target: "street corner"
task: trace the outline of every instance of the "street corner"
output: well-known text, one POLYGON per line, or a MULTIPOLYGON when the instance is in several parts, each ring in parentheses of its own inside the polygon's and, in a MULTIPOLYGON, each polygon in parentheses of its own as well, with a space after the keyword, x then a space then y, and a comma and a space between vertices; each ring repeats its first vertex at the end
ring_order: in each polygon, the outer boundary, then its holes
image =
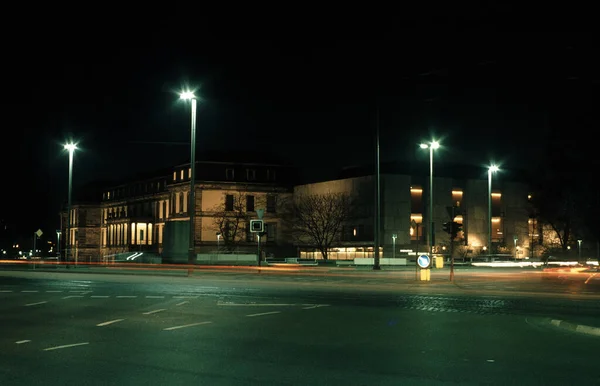
POLYGON ((595 336, 600 338, 600 323, 597 322, 595 326, 590 325, 590 323, 583 324, 577 322, 560 319, 550 318, 544 318, 542 323, 552 328, 557 328, 562 330, 585 335, 591 336, 595 336))

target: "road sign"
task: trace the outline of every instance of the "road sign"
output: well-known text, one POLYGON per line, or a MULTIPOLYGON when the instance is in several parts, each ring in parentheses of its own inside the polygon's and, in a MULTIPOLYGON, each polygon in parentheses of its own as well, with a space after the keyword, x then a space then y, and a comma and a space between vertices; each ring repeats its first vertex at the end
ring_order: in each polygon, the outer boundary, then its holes
POLYGON ((263 220, 250 220, 250 231, 253 233, 262 233, 264 230, 264 225, 263 220))
POLYGON ((264 215, 264 209, 257 209, 256 212, 259 219, 262 220, 264 215))
POLYGON ((431 261, 428 255, 420 255, 417 260, 417 264, 422 268, 429 268, 431 261))
POLYGON ((44 234, 43 233, 41 229, 39 229, 34 233, 38 236, 36 237, 40 237, 44 234))

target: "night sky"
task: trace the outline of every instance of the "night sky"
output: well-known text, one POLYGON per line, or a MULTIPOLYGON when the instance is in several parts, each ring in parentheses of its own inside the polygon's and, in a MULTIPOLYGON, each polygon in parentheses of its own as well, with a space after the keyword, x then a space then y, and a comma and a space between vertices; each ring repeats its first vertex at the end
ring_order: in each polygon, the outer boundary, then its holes
POLYGON ((436 161, 482 165, 494 160, 506 167, 533 169, 550 141, 568 139, 575 152, 588 142, 576 133, 597 131, 597 117, 592 113, 593 87, 597 87, 598 62, 589 31, 567 23, 511 18, 511 12, 489 11, 434 21, 416 17, 398 21, 399 26, 379 40, 330 40, 318 34, 301 39, 259 40, 220 40, 199 31, 194 38, 166 22, 141 31, 109 33, 82 27, 74 34, 64 30, 58 36, 45 28, 34 43, 10 42, 11 59, 5 69, 2 130, 3 200, 0 216, 10 226, 28 234, 41 227, 51 232, 58 227, 58 211, 67 194, 68 157, 61 145, 72 137, 82 149, 75 156, 74 189, 92 181, 121 179, 135 173, 165 168, 187 160, 190 127, 188 106, 178 100, 177 91, 189 85, 203 98, 198 111, 197 153, 208 151, 234 152, 243 148, 276 155, 302 168, 306 178, 327 177, 327 169, 372 162, 376 106, 380 111, 381 160, 427 164, 418 143, 436 136, 444 146, 436 161))

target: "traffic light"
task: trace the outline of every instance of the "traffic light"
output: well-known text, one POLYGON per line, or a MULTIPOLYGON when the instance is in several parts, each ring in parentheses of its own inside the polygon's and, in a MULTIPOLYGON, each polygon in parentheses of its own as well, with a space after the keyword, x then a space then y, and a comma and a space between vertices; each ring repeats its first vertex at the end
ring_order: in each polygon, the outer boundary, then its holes
POLYGON ((447 222, 443 224, 443 230, 447 233, 451 234, 452 232, 452 222, 447 222))
POLYGON ((462 224, 459 223, 455 221, 450 221, 452 222, 447 222, 443 224, 443 230, 450 235, 451 240, 454 240, 462 230, 463 228, 462 224))

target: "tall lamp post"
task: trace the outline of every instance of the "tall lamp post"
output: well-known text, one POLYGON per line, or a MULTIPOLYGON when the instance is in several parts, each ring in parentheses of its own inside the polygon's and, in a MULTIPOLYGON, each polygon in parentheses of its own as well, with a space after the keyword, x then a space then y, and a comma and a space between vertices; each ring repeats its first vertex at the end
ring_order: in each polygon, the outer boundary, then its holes
POLYGON ((582 239, 578 239, 577 241, 578 243, 578 257, 580 264, 582 260, 581 257, 581 253, 582 239))
MULTIPOLYGON (((195 197, 195 155, 196 133, 196 119, 197 99, 193 92, 189 91, 180 93, 180 98, 184 100, 191 100, 191 135, 190 158, 190 185, 189 206, 188 210, 190 217, 189 226, 190 224, 188 264, 193 265, 195 261, 195 216, 196 212, 195 197)), ((191 266, 188 270, 188 274, 191 274, 191 266)))
POLYGON ((433 197, 433 156, 434 150, 439 148, 440 146, 439 142, 433 141, 429 143, 424 143, 420 144, 420 149, 429 149, 430 157, 429 155, 430 165, 429 194, 429 209, 428 213, 429 221, 429 225, 428 229, 427 236, 429 247, 430 265, 433 261, 433 197))
POLYGON ((491 255, 492 249, 492 177, 493 173, 497 172, 500 169, 495 165, 491 165, 488 169, 488 220, 487 218, 488 225, 488 254, 491 255))
POLYGON ((65 260, 68 265, 69 254, 72 242, 71 237, 71 217, 72 195, 72 182, 73 166, 73 162, 74 152, 77 148, 76 144, 72 143, 64 144, 64 149, 69 152, 69 163, 68 186, 68 191, 67 214, 67 229, 65 241, 66 241, 65 254, 65 260))
POLYGON ((397 234, 393 234, 392 237, 393 245, 392 258, 395 259, 396 244, 397 234))

